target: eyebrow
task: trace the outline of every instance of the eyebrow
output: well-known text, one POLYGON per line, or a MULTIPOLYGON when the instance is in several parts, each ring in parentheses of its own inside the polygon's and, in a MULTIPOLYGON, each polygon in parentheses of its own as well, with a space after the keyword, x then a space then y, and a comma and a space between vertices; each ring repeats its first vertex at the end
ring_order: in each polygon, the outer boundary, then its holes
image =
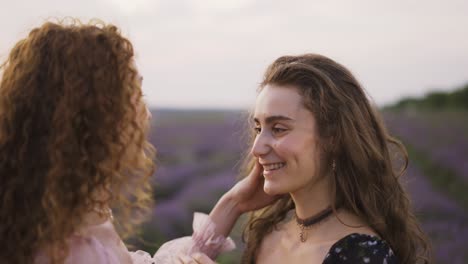
MULTIPOLYGON (((267 124, 272 123, 276 121, 295 121, 292 118, 280 115, 276 115, 272 116, 268 116, 265 120, 265 121, 267 124)), ((261 123, 260 122, 258 118, 254 118, 253 120, 257 123, 261 123)))

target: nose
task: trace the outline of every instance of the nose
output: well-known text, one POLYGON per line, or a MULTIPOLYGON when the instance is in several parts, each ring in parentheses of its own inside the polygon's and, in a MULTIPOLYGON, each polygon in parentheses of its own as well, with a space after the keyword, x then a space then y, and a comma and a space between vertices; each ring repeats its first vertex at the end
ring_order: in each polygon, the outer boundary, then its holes
POLYGON ((258 134, 257 135, 254 142, 254 143, 252 147, 251 152, 255 157, 259 158, 264 156, 268 154, 271 150, 271 137, 266 133, 262 132, 258 134))

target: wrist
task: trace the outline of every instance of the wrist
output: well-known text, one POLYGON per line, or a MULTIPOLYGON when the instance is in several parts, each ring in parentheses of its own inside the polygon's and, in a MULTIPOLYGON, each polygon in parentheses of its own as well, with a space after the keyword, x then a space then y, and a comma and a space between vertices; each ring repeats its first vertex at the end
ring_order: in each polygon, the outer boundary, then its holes
POLYGON ((234 195, 233 195, 229 192, 228 192, 221 197, 218 203, 220 207, 224 208, 224 211, 228 214, 233 216, 237 218, 238 217, 243 214, 242 210, 240 210, 239 206, 239 202, 234 195))
POLYGON ((220 199, 215 206, 209 215, 214 224, 216 225, 217 233, 222 235, 226 237, 231 231, 234 225, 241 214, 240 210, 239 210, 235 199, 234 199, 229 195, 223 195, 220 199))

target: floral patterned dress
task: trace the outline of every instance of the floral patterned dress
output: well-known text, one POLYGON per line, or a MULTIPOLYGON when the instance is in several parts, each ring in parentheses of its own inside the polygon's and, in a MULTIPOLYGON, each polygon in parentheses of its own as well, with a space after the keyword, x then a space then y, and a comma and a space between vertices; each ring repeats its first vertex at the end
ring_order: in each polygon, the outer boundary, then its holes
POLYGON ((398 263, 397 259, 387 242, 375 236, 364 234, 353 233, 343 238, 336 242, 330 249, 323 262, 323 264, 342 264, 351 263, 356 264, 360 263, 367 264, 394 264, 398 263))

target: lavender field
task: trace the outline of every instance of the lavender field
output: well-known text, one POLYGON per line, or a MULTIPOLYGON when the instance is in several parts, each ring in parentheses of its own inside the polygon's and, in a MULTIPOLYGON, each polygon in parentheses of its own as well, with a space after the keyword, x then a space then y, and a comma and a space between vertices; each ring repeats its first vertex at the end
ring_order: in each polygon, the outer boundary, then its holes
MULTIPOLYGON (((247 132, 245 122, 247 114, 234 111, 181 111, 157 110, 153 113, 153 125, 149 139, 158 149, 158 169, 154 177, 155 195, 156 205, 150 220, 144 225, 143 241, 137 246, 153 253, 162 242, 178 237, 191 234, 191 221, 195 211, 208 213, 218 198, 236 182, 241 158, 246 149, 245 136, 247 132)), ((468 263, 468 253, 465 249, 468 235, 468 167, 468 115, 464 112, 387 112, 383 114, 390 131, 408 147, 410 158, 410 165, 402 180, 410 192, 416 212, 423 224, 423 228, 431 238, 437 263, 468 263)), ((221 256, 217 261, 221 263, 238 263, 242 245, 240 241, 240 224, 233 232, 232 236, 241 248, 234 252, 221 256)))
POLYGON ((468 253, 465 249, 468 238, 468 118, 467 112, 457 111, 400 111, 396 112, 386 112, 384 116, 388 127, 392 134, 404 143, 409 151, 410 165, 405 176, 404 182, 407 186, 413 200, 415 209, 422 223, 423 228, 432 240, 436 263, 468 263, 468 253))

